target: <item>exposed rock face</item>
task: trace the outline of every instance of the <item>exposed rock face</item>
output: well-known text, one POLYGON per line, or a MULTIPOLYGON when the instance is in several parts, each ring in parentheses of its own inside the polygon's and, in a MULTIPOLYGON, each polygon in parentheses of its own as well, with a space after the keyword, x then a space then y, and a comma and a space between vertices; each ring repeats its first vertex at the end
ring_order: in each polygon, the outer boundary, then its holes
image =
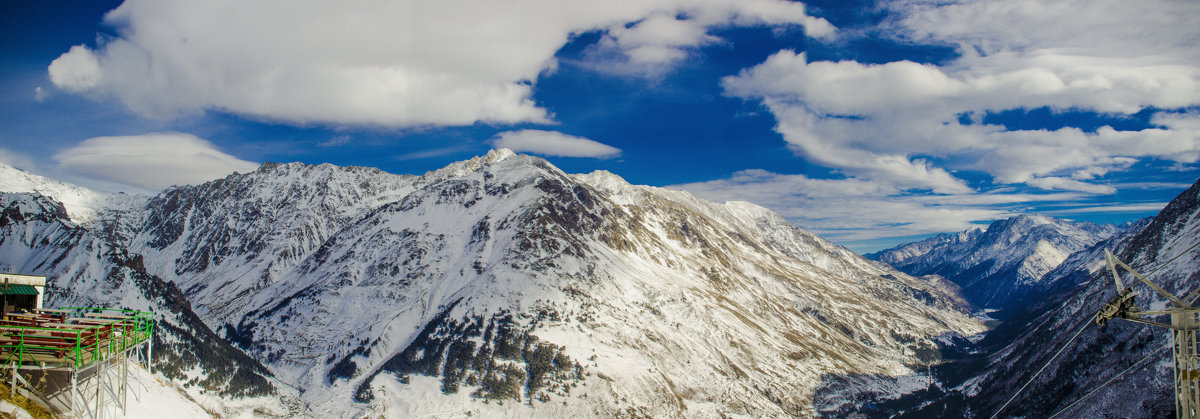
POLYGON ((70 220, 62 204, 40 195, 21 193, 0 193, 0 271, 44 275, 48 278, 45 306, 120 307, 155 312, 158 327, 153 344, 154 369, 187 387, 210 392, 223 397, 280 396, 266 368, 212 332, 191 309, 189 302, 176 286, 146 272, 142 257, 100 240, 70 220))

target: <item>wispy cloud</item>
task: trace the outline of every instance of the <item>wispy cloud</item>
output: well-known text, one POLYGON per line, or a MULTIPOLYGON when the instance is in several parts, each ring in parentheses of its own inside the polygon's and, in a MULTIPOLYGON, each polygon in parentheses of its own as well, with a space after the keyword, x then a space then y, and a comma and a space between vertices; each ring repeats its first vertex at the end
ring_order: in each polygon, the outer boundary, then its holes
POLYGON ((1152 190, 1171 189, 1184 190, 1191 186, 1191 184, 1179 182, 1125 182, 1113 185, 1119 189, 1129 189, 1152 190))
POLYGON ((1033 178, 1026 182, 1028 185, 1047 190, 1055 190, 1076 191, 1097 194, 1112 194, 1116 192, 1116 188, 1108 185, 1099 185, 1066 178, 1056 177, 1042 177, 1040 178, 1033 178))
POLYGON ((911 194, 893 184, 856 178, 838 179, 816 179, 801 175, 787 175, 758 170, 746 170, 735 173, 731 178, 697 183, 673 185, 668 188, 685 190, 697 196, 714 201, 749 201, 771 209, 798 225, 838 242, 850 242, 892 237, 913 236, 963 230, 973 225, 1011 216, 1015 205, 1077 196, 1069 194, 911 194))
POLYGON ((493 146, 500 148, 506 148, 519 152, 526 152, 543 155, 565 157, 612 158, 619 156, 621 151, 616 148, 590 139, 569 135, 555 131, 533 130, 520 130, 499 133, 492 141, 493 146))
POLYGON ((947 194, 913 193, 894 183, 860 178, 816 179, 803 175, 786 175, 756 169, 739 171, 726 179, 667 186, 672 189, 685 190, 699 197, 717 202, 734 201, 749 201, 776 211, 797 225, 840 243, 869 250, 896 244, 892 239, 921 237, 939 233, 960 231, 1024 213, 1036 206, 1044 214, 1062 216, 1077 214, 1154 212, 1162 209, 1165 202, 1120 204, 1088 204, 1097 196, 1087 192, 1073 191, 1042 193, 1022 192, 1014 188, 996 188, 988 191, 947 194))
POLYGON ((396 157, 396 159, 402 161, 423 159, 444 156, 465 151, 471 149, 466 145, 460 145, 458 146, 448 147, 407 153, 396 157))
POLYGON ((134 136, 98 137, 88 139, 55 155, 62 171, 83 178, 127 187, 132 192, 157 192, 171 185, 196 184, 222 177, 236 171, 245 172, 255 170, 259 164, 242 160, 221 151, 207 141, 189 134, 169 132, 134 136))
POLYGON ((317 144, 318 147, 332 147, 344 145, 350 143, 352 139, 352 137, 348 135, 338 135, 317 144))
POLYGON ((48 91, 40 86, 34 87, 34 100, 37 102, 44 102, 50 95, 48 91))
POLYGON ((1156 203, 1143 203, 1131 204, 1111 205, 1091 206, 1074 208, 1057 210, 1044 211, 1044 213, 1054 215, 1086 214, 1089 213, 1125 213, 1148 212, 1161 211, 1167 204, 1167 202, 1158 202, 1156 203))
POLYGON ((0 147, 0 164, 4 164, 10 166, 28 171, 33 171, 35 167, 34 160, 28 155, 4 148, 0 147))

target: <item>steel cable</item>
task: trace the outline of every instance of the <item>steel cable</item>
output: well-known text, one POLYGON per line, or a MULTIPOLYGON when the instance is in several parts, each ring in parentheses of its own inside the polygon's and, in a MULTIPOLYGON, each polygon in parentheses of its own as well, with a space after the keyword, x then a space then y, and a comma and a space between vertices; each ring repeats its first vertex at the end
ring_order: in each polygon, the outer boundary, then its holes
POLYGON ((1088 398, 1097 391, 1103 388, 1115 380, 1136 367, 1151 357, 1165 351, 1168 347, 1163 347, 1148 354, 1140 360, 1128 367, 1099 386, 1092 390, 1069 405, 1060 410, 1053 415, 1048 418, 1052 419, 1065 412, 1081 401, 1088 398))
POLYGON ((1051 359, 1046 362, 1023 386, 998 409, 993 414, 990 419, 996 418, 1003 409, 1010 403, 1035 379, 1076 339, 1083 330, 1093 323, 1095 316, 1091 316, 1084 324, 1054 355, 1051 359))

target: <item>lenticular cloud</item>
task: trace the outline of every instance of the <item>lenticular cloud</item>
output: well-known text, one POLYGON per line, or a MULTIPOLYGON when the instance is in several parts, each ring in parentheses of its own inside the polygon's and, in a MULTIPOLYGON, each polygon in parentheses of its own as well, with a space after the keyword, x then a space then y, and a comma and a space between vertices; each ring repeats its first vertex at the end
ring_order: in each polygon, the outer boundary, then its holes
POLYGON ((521 130, 519 131, 509 131, 498 134, 492 142, 495 147, 510 149, 517 152, 530 152, 538 154, 551 156, 570 157, 611 158, 620 156, 620 149, 590 139, 569 135, 555 131, 533 130, 521 130))
POLYGON ((169 132, 132 136, 96 137, 85 140, 73 147, 63 150, 54 156, 65 171, 97 180, 139 188, 146 192, 156 192, 173 185, 197 184, 225 176, 235 171, 248 172, 256 169, 258 164, 236 158, 219 150, 208 141, 189 134, 169 132))

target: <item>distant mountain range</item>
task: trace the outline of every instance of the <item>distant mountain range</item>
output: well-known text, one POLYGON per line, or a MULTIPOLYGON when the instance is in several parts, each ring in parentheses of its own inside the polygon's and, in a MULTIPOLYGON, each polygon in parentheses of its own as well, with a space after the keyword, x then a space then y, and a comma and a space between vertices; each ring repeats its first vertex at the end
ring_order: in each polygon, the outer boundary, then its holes
POLYGON ((941 234, 928 239, 865 255, 869 259, 885 262, 911 275, 939 275, 962 287, 963 296, 976 308, 998 310, 1001 316, 1007 315, 1010 308, 1026 303, 1026 296, 1042 282, 1048 272, 1057 267, 1072 254, 1122 231, 1121 227, 1065 220, 1038 215, 1021 215, 1009 219, 995 221, 985 229, 971 229, 955 234, 941 234))
MULTIPOLYGON (((963 307, 953 285, 934 277, 916 278, 869 260, 796 227, 764 208, 741 202, 714 204, 681 192, 629 184, 611 173, 567 174, 541 159, 500 150, 420 176, 397 176, 369 168, 275 164, 200 185, 173 187, 155 196, 119 201, 99 194, 63 207, 34 194, 4 194, 6 207, 26 208, 25 201, 45 204, 1 225, 0 269, 49 275, 57 302, 86 297, 98 304, 136 304, 182 320, 164 319, 163 352, 164 373, 214 410, 279 409, 320 417, 429 415, 449 412, 485 416, 813 416, 813 399, 823 377, 852 374, 912 376, 917 368, 940 360, 940 346, 985 330, 963 307), (111 254, 124 254, 141 281, 125 281, 118 292, 109 291, 111 254), (41 227, 38 217, 85 240, 10 239, 41 227), (231 366, 213 367, 187 354, 230 350, 231 366), (55 252, 77 254, 70 265, 97 266, 83 272, 55 262, 55 252), (176 290, 177 303, 157 303, 153 287, 176 290), (255 402, 237 401, 236 395, 255 396, 255 402)), ((24 189, 41 187, 35 178, 24 189)))

